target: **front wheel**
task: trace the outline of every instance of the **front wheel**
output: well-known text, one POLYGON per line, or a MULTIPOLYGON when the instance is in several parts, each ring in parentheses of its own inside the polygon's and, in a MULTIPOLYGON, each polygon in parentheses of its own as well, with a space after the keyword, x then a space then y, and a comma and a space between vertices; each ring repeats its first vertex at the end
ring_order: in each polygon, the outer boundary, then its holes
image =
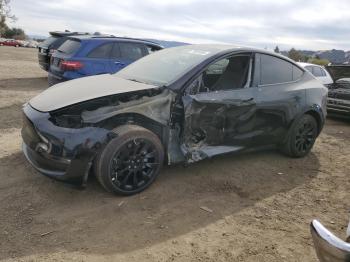
POLYGON ((99 182, 107 191, 125 195, 130 195, 138 193, 146 189, 149 185, 153 183, 160 171, 164 160, 164 152, 162 144, 158 136, 149 130, 139 126, 133 125, 127 125, 116 128, 114 131, 118 136, 110 141, 98 156, 95 162, 95 174, 99 182))
POLYGON ((314 117, 310 115, 305 114, 293 125, 289 131, 285 144, 283 146, 283 151, 288 155, 294 157, 303 157, 309 153, 313 146, 317 137, 318 132, 318 128, 317 123, 314 117))

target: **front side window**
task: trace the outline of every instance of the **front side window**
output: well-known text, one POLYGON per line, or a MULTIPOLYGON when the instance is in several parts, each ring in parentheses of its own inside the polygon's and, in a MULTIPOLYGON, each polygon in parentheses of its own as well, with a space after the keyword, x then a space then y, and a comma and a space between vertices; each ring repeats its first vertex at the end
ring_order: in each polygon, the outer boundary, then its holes
POLYGON ((108 59, 110 58, 110 54, 113 47, 113 43, 106 43, 108 44, 103 44, 97 47, 91 51, 88 55, 89 58, 93 58, 108 59))
POLYGON ((130 43, 119 43, 121 57, 126 59, 133 60, 133 61, 138 59, 142 57, 143 55, 143 50, 142 45, 138 44, 130 43))
POLYGON ((43 47, 48 47, 52 44, 58 39, 60 38, 56 36, 51 36, 47 38, 44 42, 39 45, 43 47))
POLYGON ((270 55, 260 54, 260 68, 259 66, 260 71, 259 76, 260 74, 260 85, 264 85, 275 84, 285 83, 299 80, 303 76, 304 71, 297 66, 286 60, 270 55))
POLYGON ((202 92, 209 92, 225 90, 232 90, 239 89, 243 88, 247 86, 249 72, 250 62, 250 55, 238 55, 231 57, 222 59, 208 66, 206 70, 190 85, 186 93, 191 95, 202 92))

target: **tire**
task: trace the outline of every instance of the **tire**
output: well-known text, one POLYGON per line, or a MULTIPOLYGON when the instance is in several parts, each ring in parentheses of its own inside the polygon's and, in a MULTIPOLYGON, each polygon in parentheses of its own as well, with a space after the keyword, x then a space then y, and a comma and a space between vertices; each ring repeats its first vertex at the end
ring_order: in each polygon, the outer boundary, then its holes
POLYGON ((318 134, 318 127, 316 119, 312 115, 305 114, 294 124, 292 126, 288 133, 286 141, 282 148, 283 152, 289 156, 298 158, 299 157, 303 157, 307 155, 311 150, 314 144, 318 134))
POLYGON ((161 142, 157 135, 149 130, 139 126, 133 125, 124 125, 113 130, 118 136, 111 140, 98 155, 95 161, 95 174, 99 182, 107 191, 125 195, 132 195, 140 192, 144 190, 154 182, 160 171, 164 160, 164 150, 161 142))

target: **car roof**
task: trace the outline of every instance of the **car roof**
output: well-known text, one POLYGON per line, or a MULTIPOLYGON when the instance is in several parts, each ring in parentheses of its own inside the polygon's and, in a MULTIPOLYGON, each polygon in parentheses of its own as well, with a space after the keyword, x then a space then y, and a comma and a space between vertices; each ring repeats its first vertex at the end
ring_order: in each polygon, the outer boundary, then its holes
POLYGON ((189 44, 191 45, 186 45, 174 47, 171 48, 184 49, 190 49, 188 48, 202 52, 209 52, 213 55, 228 53, 233 52, 249 52, 265 54, 277 57, 288 61, 294 64, 298 65, 295 61, 283 55, 269 50, 252 47, 242 46, 230 44, 189 44))
POLYGON ((315 64, 303 62, 298 62, 296 63, 303 67, 310 66, 322 67, 324 67, 316 64, 315 64))
POLYGON ((157 46, 161 48, 165 48, 163 46, 155 42, 154 42, 147 40, 135 38, 122 37, 118 37, 113 35, 76 35, 68 37, 74 39, 78 39, 81 41, 92 41, 96 40, 113 41, 117 40, 120 41, 136 42, 141 43, 151 44, 155 46, 157 46))
POLYGON ((53 31, 48 33, 52 36, 61 37, 67 36, 84 35, 89 35, 89 33, 87 32, 78 32, 62 31, 53 31))

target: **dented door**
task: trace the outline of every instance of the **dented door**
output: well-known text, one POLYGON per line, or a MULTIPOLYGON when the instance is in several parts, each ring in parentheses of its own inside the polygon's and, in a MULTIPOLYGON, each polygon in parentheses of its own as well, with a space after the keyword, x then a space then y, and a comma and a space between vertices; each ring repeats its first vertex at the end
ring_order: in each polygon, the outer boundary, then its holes
POLYGON ((183 98, 185 117, 184 140, 183 147, 189 162, 198 160, 218 154, 236 151, 244 148, 250 144, 255 134, 254 128, 256 113, 256 105, 255 100, 256 92, 256 88, 244 88, 237 90, 219 91, 203 93, 199 93, 195 95, 185 95, 183 98))

